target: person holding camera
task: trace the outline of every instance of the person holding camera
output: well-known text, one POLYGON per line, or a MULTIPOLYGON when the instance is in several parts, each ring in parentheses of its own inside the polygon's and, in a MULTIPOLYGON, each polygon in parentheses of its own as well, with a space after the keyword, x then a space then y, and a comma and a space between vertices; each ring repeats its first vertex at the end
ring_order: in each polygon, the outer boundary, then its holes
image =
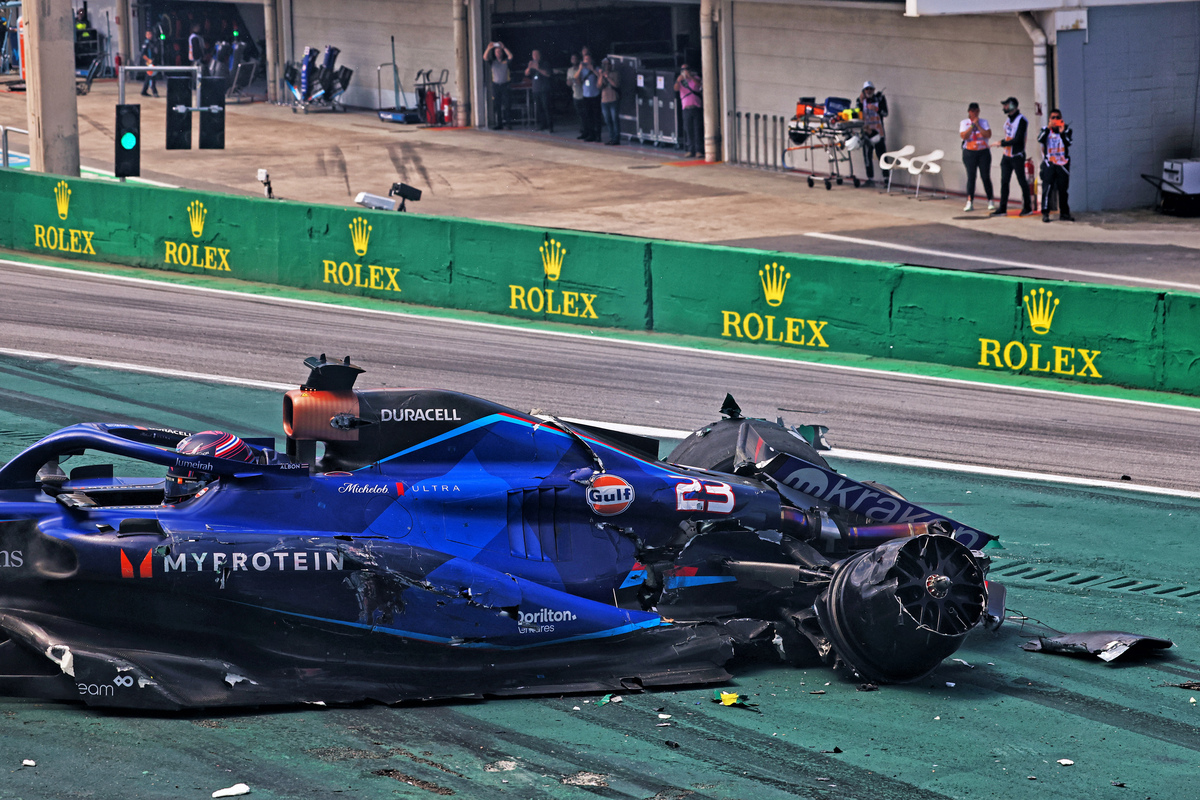
POLYGON ((862 136, 864 140, 863 152, 867 186, 874 186, 874 160, 881 157, 886 151, 885 129, 884 120, 888 115, 888 108, 886 98, 881 92, 877 93, 874 84, 869 80, 864 82, 863 89, 856 103, 862 114, 863 126, 862 136))
POLYGON ((994 210, 993 188, 990 176, 991 155, 989 147, 989 140, 992 133, 988 121, 979 117, 980 107, 978 103, 972 101, 968 106, 968 117, 960 122, 960 137, 962 141, 962 155, 967 174, 967 183, 966 187, 967 201, 963 211, 969 212, 973 210, 973 201, 975 193, 976 171, 980 175, 987 200, 988 211, 994 210))
POLYGON ((492 87, 492 99, 494 122, 491 129, 498 130, 511 125, 511 106, 509 62, 514 56, 500 41, 490 42, 484 53, 484 61, 491 67, 492 87))
POLYGON ((680 96, 683 119, 683 134, 680 142, 687 150, 687 156, 692 158, 704 156, 703 124, 702 81, 690 69, 687 63, 680 65, 680 73, 675 82, 674 89, 680 96))
POLYGON ((1069 182, 1069 149, 1072 139, 1072 129, 1064 123, 1060 109, 1050 109, 1048 125, 1042 129, 1037 138, 1042 147, 1043 160, 1041 167, 1041 176, 1043 184, 1042 203, 1042 220, 1046 223, 1050 222, 1049 211, 1050 194, 1056 190, 1061 221, 1075 221, 1070 213, 1068 196, 1069 182))
POLYGON ((525 75, 530 78, 535 121, 539 130, 548 130, 553 133, 553 118, 551 110, 551 83, 552 73, 550 65, 542 56, 540 50, 534 49, 531 54, 531 59, 525 71, 525 75))
POLYGON ((605 145, 620 145, 620 136, 618 108, 620 93, 620 76, 609 57, 602 60, 600 76, 602 113, 605 125, 608 129, 609 135, 605 145))
POLYGON ((584 113, 583 140, 593 142, 601 142, 601 96, 600 73, 596 68, 590 51, 585 48, 583 52, 579 78, 582 88, 584 113))
POLYGON ((1001 184, 999 204, 992 216, 1007 215, 1007 207, 1010 179, 1015 172, 1022 195, 1022 209, 1019 216, 1027 216, 1033 213, 1029 186, 1025 173, 1025 151, 1028 122, 1019 109, 1019 102, 1014 96, 1003 100, 1002 107, 1007 117, 1004 127, 1004 137, 997 145, 1005 149, 1001 161, 1001 184))

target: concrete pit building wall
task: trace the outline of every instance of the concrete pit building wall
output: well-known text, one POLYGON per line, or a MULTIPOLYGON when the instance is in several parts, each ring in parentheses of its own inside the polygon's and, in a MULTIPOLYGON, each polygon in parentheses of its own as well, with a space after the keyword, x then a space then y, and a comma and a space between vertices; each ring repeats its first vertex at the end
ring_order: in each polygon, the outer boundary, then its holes
MULTIPOLYGON (((999 101, 1012 94, 1019 98, 1027 115, 1033 111, 1033 65, 1031 40, 1014 14, 905 18, 903 3, 881 4, 876 8, 733 2, 733 62, 737 112, 792 116, 798 96, 815 96, 820 103, 827 95, 856 99, 867 79, 885 92, 891 113, 886 122, 887 146, 890 151, 912 143, 920 155, 939 148, 945 151, 942 179, 948 191, 962 191, 966 185, 957 127, 971 101, 980 102, 983 117, 998 131, 1004 123, 999 101)), ((826 171, 825 157, 817 155, 816 170, 826 171)), ((856 175, 862 176, 862 159, 854 154, 856 175)), ((998 180, 998 159, 993 160, 993 180, 998 180)))

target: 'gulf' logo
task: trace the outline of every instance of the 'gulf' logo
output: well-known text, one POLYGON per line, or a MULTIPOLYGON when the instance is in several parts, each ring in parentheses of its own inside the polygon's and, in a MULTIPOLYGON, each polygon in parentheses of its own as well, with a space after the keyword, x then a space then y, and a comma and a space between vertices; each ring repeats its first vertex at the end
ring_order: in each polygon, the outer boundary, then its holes
POLYGON ((610 516, 617 515, 627 510, 634 500, 635 495, 633 487, 625 480, 615 475, 605 474, 596 478, 587 490, 586 495, 588 504, 595 513, 602 516, 610 516))

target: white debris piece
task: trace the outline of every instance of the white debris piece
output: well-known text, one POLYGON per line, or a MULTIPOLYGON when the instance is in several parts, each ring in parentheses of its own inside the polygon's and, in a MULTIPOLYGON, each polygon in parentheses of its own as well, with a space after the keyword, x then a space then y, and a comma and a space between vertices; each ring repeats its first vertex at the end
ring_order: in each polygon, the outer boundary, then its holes
POLYGON ((1058 764, 1064 766, 1069 766, 1074 765, 1075 762, 1073 760, 1065 758, 1056 760, 1058 764))
POLYGON ((62 672, 74 678, 75 676, 73 661, 73 655, 69 647, 65 645, 50 645, 45 652, 46 657, 59 666, 62 672))
POLYGON ((239 783, 229 787, 212 792, 212 798, 219 798, 245 795, 251 792, 250 787, 244 783, 239 783))
POLYGON ((24 759, 22 762, 22 766, 31 767, 36 767, 36 762, 31 759, 24 759))
POLYGON ((584 771, 581 771, 573 775, 562 778, 560 782, 565 785, 604 788, 608 788, 607 776, 601 774, 584 771))
POLYGON ((965 660, 961 658, 953 658, 952 661, 962 664, 969 668, 974 668, 974 665, 970 664, 965 660))
POLYGON ((511 771, 516 769, 517 763, 511 760, 501 760, 485 765, 484 769, 488 772, 494 772, 511 771))
POLYGON ((659 713, 657 718, 664 720, 671 719, 673 715, 663 713, 659 713))
POLYGON ((946 682, 946 686, 952 688, 953 688, 957 685, 953 682, 946 682))

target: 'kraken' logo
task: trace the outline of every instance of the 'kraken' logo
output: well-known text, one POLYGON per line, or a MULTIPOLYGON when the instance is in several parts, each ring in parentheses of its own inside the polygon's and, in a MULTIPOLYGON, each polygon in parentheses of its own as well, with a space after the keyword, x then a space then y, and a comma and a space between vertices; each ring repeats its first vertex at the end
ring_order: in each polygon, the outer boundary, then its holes
POLYGON ((790 275, 786 272, 784 267, 776 263, 772 263, 759 270, 759 274, 766 301, 770 307, 778 307, 782 303, 790 275))
POLYGON ((193 200, 189 205, 187 209, 190 226, 193 237, 198 238, 202 236, 207 213, 203 203, 197 200, 193 200))
POLYGON ((1060 302, 1058 298, 1053 298, 1053 292, 1047 292, 1044 288, 1040 288, 1025 295, 1023 300, 1027 310, 1031 329, 1037 334, 1043 335, 1049 332, 1056 309, 1060 302))
POLYGON ((65 220, 68 215, 69 204, 71 192, 67 182, 60 180, 55 187, 54 191, 56 202, 57 212, 60 219, 65 220))
POLYGON ((560 277, 563 260, 566 252, 561 243, 553 239, 549 239, 539 248, 545 273, 549 281, 557 281, 560 277))
POLYGON ((353 247, 356 254, 361 257, 365 255, 367 251, 372 227, 365 218, 360 216, 353 219, 349 225, 351 233, 353 247))

